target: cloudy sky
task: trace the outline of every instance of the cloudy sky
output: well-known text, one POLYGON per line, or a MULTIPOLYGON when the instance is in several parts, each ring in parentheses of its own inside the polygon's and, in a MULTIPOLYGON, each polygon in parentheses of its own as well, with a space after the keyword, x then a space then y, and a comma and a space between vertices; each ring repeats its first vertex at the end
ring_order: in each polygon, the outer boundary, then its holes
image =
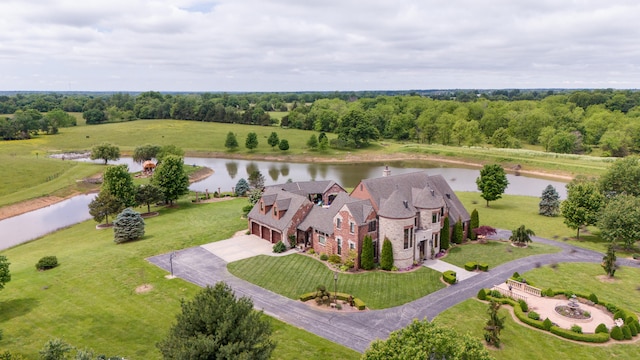
POLYGON ((461 0, 214 0, 0 0, 0 90, 94 91, 248 91, 367 90, 513 88, 640 88, 640 2, 609 0, 461 0))

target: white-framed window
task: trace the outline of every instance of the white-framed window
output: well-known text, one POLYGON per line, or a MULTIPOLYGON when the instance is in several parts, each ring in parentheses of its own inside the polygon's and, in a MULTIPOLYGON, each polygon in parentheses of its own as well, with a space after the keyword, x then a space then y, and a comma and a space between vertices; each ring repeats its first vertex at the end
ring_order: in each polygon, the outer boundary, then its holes
POLYGON ((349 249, 351 250, 355 250, 356 246, 354 242, 350 241, 348 241, 349 249))
POLYGON ((339 230, 341 228, 341 224, 342 222, 341 218, 337 218, 336 221, 336 226, 339 230))
POLYGON ((324 245, 326 244, 326 237, 324 235, 320 235, 319 234, 318 239, 319 244, 324 245))
POLYGON ((404 229, 404 249, 407 249, 413 247, 413 227, 408 227, 404 229))
POLYGON ((355 233, 355 224, 354 222, 350 222, 349 225, 349 230, 351 234, 355 233))

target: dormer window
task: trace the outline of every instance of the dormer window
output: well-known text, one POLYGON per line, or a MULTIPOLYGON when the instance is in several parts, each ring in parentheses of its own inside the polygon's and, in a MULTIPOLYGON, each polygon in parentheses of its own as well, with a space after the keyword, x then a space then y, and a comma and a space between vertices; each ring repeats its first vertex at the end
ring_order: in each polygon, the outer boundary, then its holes
POLYGON ((264 212, 264 204, 261 200, 260 202, 260 210, 263 214, 264 212))
POLYGON ((273 213, 274 217, 276 217, 277 219, 278 215, 278 211, 276 207, 274 205, 273 209, 273 213))

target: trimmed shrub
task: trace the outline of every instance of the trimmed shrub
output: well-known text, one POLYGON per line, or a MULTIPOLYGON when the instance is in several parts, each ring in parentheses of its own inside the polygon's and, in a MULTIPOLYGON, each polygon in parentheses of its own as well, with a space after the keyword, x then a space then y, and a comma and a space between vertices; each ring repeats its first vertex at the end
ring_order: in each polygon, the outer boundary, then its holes
POLYGON ((600 304, 605 306, 609 312, 611 312, 613 315, 618 310, 617 306, 613 304, 606 304, 601 302, 600 304))
MULTIPOLYGON (((551 331, 550 330, 553 325, 552 321, 548 318, 546 318, 543 322, 543 329, 547 331, 551 331)), ((605 325, 605 329, 606 331, 606 327, 605 325)), ((607 332, 608 334, 608 331, 607 332)))
POLYGON ((582 328, 578 325, 574 325, 576 324, 572 325, 570 330, 575 333, 582 334, 582 328))
POLYGON ((482 263, 478 264, 479 271, 480 270, 486 272, 488 271, 489 267, 489 265, 485 263, 482 263))
POLYGON ((451 270, 447 270, 449 271, 445 271, 442 276, 444 281, 450 284, 455 284, 457 281, 456 277, 456 273, 451 270))
POLYGON ((469 231, 469 236, 471 240, 475 240, 477 239, 477 235, 473 229, 477 229, 480 226, 479 221, 479 214, 477 210, 478 209, 474 209, 471 214, 470 216, 469 231))
POLYGON ((488 295, 495 298, 499 299, 503 297, 501 293, 497 290, 490 290, 488 295))
POLYGON ((323 253, 320 256, 320 260, 325 261, 327 261, 329 257, 327 254, 323 253))
POLYGON ((355 298, 354 301, 355 306, 359 309, 357 310, 365 310, 366 308, 366 307, 365 303, 361 300, 357 298, 355 298))
MULTIPOLYGON (((529 312, 528 305, 525 300, 521 299, 519 299, 518 302, 523 312, 529 312)), ((536 320, 538 320, 537 318, 536 320)))
POLYGON ((544 295, 548 297, 552 297, 555 296, 555 292, 550 288, 547 289, 543 291, 544 295))
POLYGON ((624 339, 624 336, 621 328, 617 326, 614 326, 611 331, 610 335, 612 339, 620 341, 624 339))
POLYGON ((330 256, 329 254, 328 261, 331 263, 336 264, 340 264, 341 262, 341 257, 339 255, 335 254, 331 254, 330 256))
POLYGON ((387 238, 384 238, 383 244, 381 253, 380 266, 382 270, 386 270, 388 271, 392 269, 394 263, 392 245, 391 241, 387 238))
POLYGON ((625 312, 623 312, 625 311, 620 309, 616 311, 613 316, 614 320, 617 319, 622 319, 626 322, 627 317, 625 312))
POLYGON ((636 323, 635 321, 628 323, 628 326, 630 330, 632 337, 634 337, 638 335, 638 328, 636 327, 636 323))
POLYGON ((274 245, 273 246, 273 252, 276 253, 281 253, 286 251, 286 245, 281 241, 280 241, 274 245))
POLYGON ((453 233, 452 242, 454 242, 457 244, 462 244, 464 235, 463 231, 463 227, 460 217, 457 222, 456 222, 454 226, 453 233))
POLYGON ((475 262, 468 262, 464 264, 464 266, 465 270, 469 271, 473 271, 477 269, 477 263, 475 262))
POLYGON ((487 299, 487 295, 485 289, 483 288, 478 291, 477 298, 480 300, 485 300, 487 299))
POLYGON ((603 343, 609 341, 609 334, 602 333, 590 334, 581 334, 574 332, 570 330, 563 329, 556 326, 551 326, 550 332, 556 335, 572 340, 593 343, 603 343))
POLYGON ((621 328, 623 335, 624 339, 627 340, 631 340, 632 338, 631 332, 629 326, 627 325, 623 325, 621 328))
POLYGON ((591 293, 588 298, 589 300, 595 304, 599 304, 597 303, 599 302, 597 296, 593 293, 591 293))
POLYGON ((596 333, 609 333, 609 331, 607 327, 604 323, 601 323, 596 327, 595 332, 596 333))
POLYGON ((530 311, 528 314, 528 316, 529 318, 534 320, 538 320, 540 319, 540 315, 536 312, 534 311, 530 311))
POLYGON ((519 320, 524 323, 539 329, 544 329, 544 326, 542 321, 536 320, 531 318, 523 312, 519 305, 517 307, 517 303, 513 302, 514 313, 519 320))
POLYGON ((629 325, 634 322, 634 321, 633 317, 629 316, 628 315, 625 319, 624 317, 624 323, 625 325, 629 325))
POLYGON ((441 228, 440 235, 440 248, 444 250, 447 250, 450 246, 450 225, 449 218, 447 215, 444 220, 442 230, 441 228))
POLYGON ((45 256, 40 259, 35 266, 37 270, 43 271, 57 267, 59 264, 56 256, 45 256))
POLYGON ((312 248, 308 250, 308 254, 312 254, 311 255, 315 254, 315 250, 312 248))
POLYGON ((511 277, 513 279, 517 279, 521 278, 520 274, 518 272, 514 272, 511 277))
POLYGON ((314 299, 316 297, 317 293, 317 291, 315 292, 311 292, 303 294, 299 297, 300 300, 304 302, 310 300, 314 299))

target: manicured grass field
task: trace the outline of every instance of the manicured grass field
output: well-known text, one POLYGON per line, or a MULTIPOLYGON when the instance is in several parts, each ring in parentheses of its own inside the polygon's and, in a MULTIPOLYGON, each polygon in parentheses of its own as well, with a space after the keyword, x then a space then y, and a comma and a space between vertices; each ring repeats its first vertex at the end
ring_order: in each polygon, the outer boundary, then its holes
MULTIPOLYGON (((496 359, 594 359, 636 359, 640 350, 640 342, 623 344, 617 343, 603 346, 595 346, 564 340, 549 333, 532 328, 513 320, 506 310, 501 310, 507 318, 505 328, 501 333, 502 349, 490 351, 496 359)), ((522 275, 541 287, 571 290, 586 293, 595 293, 601 300, 624 306, 633 311, 640 312, 640 293, 637 289, 640 269, 623 267, 616 274, 616 283, 602 282, 595 277, 604 273, 598 264, 574 263, 561 263, 556 271, 549 267, 537 268, 522 275)), ((479 338, 483 338, 483 328, 488 318, 486 313, 487 305, 476 300, 469 299, 443 312, 434 319, 436 323, 452 327, 461 332, 468 332, 479 338)))
MULTIPOLYGON (((608 243, 600 238, 598 229, 594 227, 587 228, 592 232, 581 231, 580 240, 575 239, 576 231, 569 228, 562 222, 564 218, 560 216, 552 217, 543 216, 538 214, 540 198, 536 197, 509 195, 503 195, 501 199, 490 202, 490 207, 486 207, 485 202, 477 192, 455 192, 469 213, 474 209, 478 209, 480 225, 487 225, 497 228, 512 230, 522 225, 533 230, 537 236, 560 241, 565 241, 569 244, 604 253, 608 243)), ((629 258, 632 252, 619 251, 618 256, 629 258)))
MULTIPOLYGON (((324 264, 315 259, 304 255, 295 254, 282 257, 272 257, 264 255, 235 262, 228 264, 228 268, 231 273, 250 282, 292 299, 297 299, 301 294, 314 291, 318 285, 324 285, 333 292, 333 272, 324 264)), ((357 274, 340 273, 338 281, 338 292, 348 293, 363 300, 369 308, 376 309, 387 308, 400 305, 417 299, 444 287, 440 280, 440 272, 426 268, 421 268, 413 272, 395 273, 376 271, 357 274)))
POLYGON ((512 246, 509 242, 489 241, 485 244, 466 244, 456 246, 450 249, 447 256, 441 260, 463 268, 465 263, 471 261, 488 264, 490 269, 504 263, 524 257, 533 255, 560 252, 561 248, 538 243, 529 243, 528 248, 520 248, 512 246))
MULTIPOLYGON (((0 252, 10 260, 12 279, 0 293, 0 327, 4 333, 4 339, 0 341, 0 348, 25 355, 27 359, 37 359, 37 353, 49 338, 62 338, 74 346, 91 348, 99 353, 123 355, 131 359, 160 359, 154 344, 164 337, 180 309, 180 300, 190 298, 198 291, 198 287, 179 279, 165 280, 166 272, 144 261, 147 257, 179 249, 227 238, 246 225, 246 220, 241 219, 241 208, 246 202, 246 198, 212 204, 195 204, 182 200, 178 209, 160 209, 161 216, 146 219, 146 235, 142 240, 120 245, 114 244, 112 230, 96 230, 94 221, 83 222, 40 239, 0 252), (61 265, 57 268, 43 272, 36 271, 35 264, 42 256, 56 255, 61 265), (137 294, 135 288, 145 283, 154 286, 148 293, 137 294)), ((273 320, 277 330, 278 358, 297 359, 303 345, 309 353, 326 354, 334 351, 346 358, 356 358, 356 353, 300 330, 273 320)))

